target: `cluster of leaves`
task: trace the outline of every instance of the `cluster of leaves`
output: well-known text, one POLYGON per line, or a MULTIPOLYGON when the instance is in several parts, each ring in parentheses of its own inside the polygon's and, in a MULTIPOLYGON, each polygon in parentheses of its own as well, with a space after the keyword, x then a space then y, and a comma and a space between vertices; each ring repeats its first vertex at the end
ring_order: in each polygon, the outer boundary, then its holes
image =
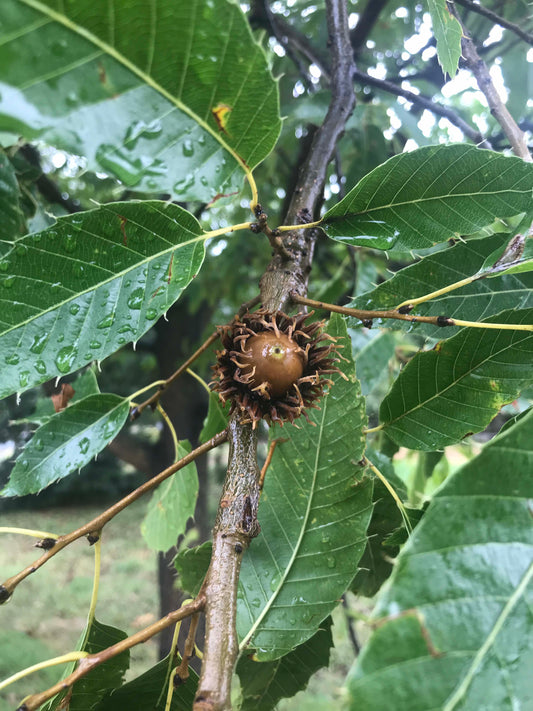
MULTIPOLYGON (((101 392, 89 367, 130 343, 135 344, 197 279, 207 293, 211 283, 202 280, 206 241, 219 229, 204 229, 194 208, 212 204, 220 229, 237 210, 243 181, 277 169, 275 147, 281 126, 277 86, 262 47, 256 42, 241 8, 228 0, 117 3, 112 18, 84 0, 57 8, 54 1, 3 0, 0 33, 0 129, 14 140, 0 156, 0 360, 0 394, 4 399, 79 370, 75 397, 61 412, 44 414, 2 492, 4 497, 31 495, 88 464, 124 428, 133 398, 101 392), (28 194, 17 168, 19 136, 79 156, 84 170, 107 174, 137 198, 114 201, 58 218, 53 224, 23 234, 28 194)), ((533 331, 465 328, 436 343, 443 332, 434 325, 410 324, 411 334, 428 343, 394 379, 386 396, 379 390, 406 324, 397 320, 378 335, 356 333, 357 375, 346 321, 334 316, 328 332, 343 339, 341 372, 309 424, 285 428, 269 469, 259 511, 261 533, 244 557, 239 590, 237 628, 241 646, 241 708, 272 709, 281 697, 294 695, 318 667, 327 665, 331 643, 329 616, 346 590, 380 591, 373 617, 381 622, 348 677, 353 709, 481 708, 489 693, 491 709, 531 702, 528 606, 533 572, 528 502, 533 496, 527 477, 533 457, 533 415, 527 408, 478 454, 444 483, 399 555, 393 574, 387 556, 402 543, 399 514, 383 488, 374 490, 369 461, 379 467, 402 499, 408 496, 386 455, 403 446, 425 456, 481 431, 532 382, 533 331), (363 393, 379 400, 379 434, 365 460, 367 413, 363 393), (357 575, 359 564, 371 567, 366 581, 357 575)), ((382 162, 347 171, 350 189, 336 205, 331 198, 320 221, 335 259, 348 249, 357 255, 358 282, 351 306, 384 310, 474 275, 480 278, 417 307, 418 314, 518 325, 533 323, 531 238, 519 259, 494 272, 512 237, 532 223, 533 166, 519 159, 458 144, 425 146, 382 162), (368 285, 380 267, 364 267, 416 253, 411 264, 374 289, 368 285)), ((121 683, 129 659, 124 654, 74 686, 69 707, 81 709, 88 694, 98 709, 163 707, 172 660, 164 660, 134 681, 121 683)), ((156 490, 142 528, 148 546, 165 551, 184 532, 199 490, 194 463, 156 490)), ((447 28, 441 4, 432 0, 441 66, 452 75, 458 62, 456 27, 447 28)), ((180 553, 176 561, 185 588, 194 595, 209 562, 209 545, 180 553)), ((92 620, 79 647, 92 652, 121 639, 124 633, 92 620)), ((225 414, 212 396, 203 441, 225 427, 225 414)), ((190 709, 196 683, 192 678, 172 699, 172 709, 190 709)), ((343 268, 326 286, 335 297, 346 290, 343 268)), ((325 27, 322 10, 306 14, 319 35, 325 27)), ((253 237, 239 231, 227 238, 241 243, 253 237)), ((384 138, 369 130, 382 150, 384 138)), ((177 457, 189 447, 181 441, 177 457)))

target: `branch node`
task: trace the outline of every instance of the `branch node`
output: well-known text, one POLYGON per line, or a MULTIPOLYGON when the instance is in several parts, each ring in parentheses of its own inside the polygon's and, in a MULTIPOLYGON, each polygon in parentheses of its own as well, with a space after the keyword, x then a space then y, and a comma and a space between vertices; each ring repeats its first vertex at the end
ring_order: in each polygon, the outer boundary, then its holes
POLYGON ((46 550, 50 550, 54 547, 56 543, 56 539, 48 537, 47 537, 40 540, 36 543, 35 543, 34 547, 39 548, 46 550))

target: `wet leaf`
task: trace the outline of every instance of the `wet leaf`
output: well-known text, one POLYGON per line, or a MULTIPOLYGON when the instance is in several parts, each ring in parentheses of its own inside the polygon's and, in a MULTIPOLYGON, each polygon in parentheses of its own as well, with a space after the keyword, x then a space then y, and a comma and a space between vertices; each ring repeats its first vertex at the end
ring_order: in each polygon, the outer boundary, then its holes
POLYGON ((465 145, 429 146, 393 157, 367 175, 335 206, 324 215, 321 225, 329 236, 346 244, 367 246, 377 249, 406 251, 430 247, 457 235, 474 233, 494 221, 496 217, 508 217, 530 210, 533 181, 533 165, 520 159, 465 145))
POLYGON ((349 380, 333 375, 334 385, 311 416, 314 427, 299 419, 297 427, 273 428, 272 437, 282 436, 289 439, 277 447, 267 474, 258 513, 261 533, 254 541, 243 560, 238 601, 237 627, 242 649, 254 648, 260 661, 277 659, 311 637, 336 605, 356 573, 358 563, 366 544, 366 529, 371 513, 372 480, 364 475, 358 462, 362 458, 365 444, 362 429, 366 422, 364 407, 344 323, 336 316, 330 321, 329 334, 344 337, 342 355, 349 360, 338 365, 349 380))
POLYGON ((22 496, 40 491, 54 482, 64 478, 87 463, 115 438, 126 420, 129 412, 129 400, 110 394, 96 394, 75 402, 51 418, 37 430, 18 458, 13 469, 8 483, 1 493, 4 496, 22 496))
MULTIPOLYGON (((457 442, 469 434, 483 430, 504 405, 514 400, 522 388, 533 380, 533 331, 524 331, 465 328, 452 338, 441 342, 431 351, 418 353, 401 372, 380 408, 380 420, 387 435, 401 446, 429 451, 457 442)), ((533 309, 506 311, 488 320, 500 323, 533 324, 533 309)))
POLYGON ((438 491, 413 535, 400 554, 389 584, 380 594, 374 616, 380 622, 349 676, 352 711, 426 711, 431 708, 446 711, 517 708, 529 708, 533 702, 531 671, 533 660, 531 607, 533 603, 533 541, 530 503, 533 496, 533 412, 529 412, 511 427, 489 442, 480 454, 451 476, 438 491))
POLYGON ((144 192, 169 192, 177 199, 210 202, 218 196, 242 190, 245 167, 253 168, 266 157, 276 142, 280 129, 277 83, 271 75, 263 49, 256 43, 239 4, 225 0, 197 0, 192 7, 188 0, 134 0, 116 5, 110 13, 108 6, 87 0, 58 4, 53 0, 38 2, 3 0, 0 36, 0 129, 13 131, 27 138, 41 138, 48 144, 85 157, 89 169, 113 174, 126 186, 144 192), (217 121, 215 107, 228 106, 222 128, 217 121))
POLYGON ((179 297, 201 267, 204 255, 204 245, 201 227, 192 215, 178 206, 155 201, 109 204, 90 211, 61 218, 49 229, 23 237, 0 262, 0 348, 3 360, 0 370, 0 397, 25 390, 50 378, 67 374, 94 360, 101 360, 125 344, 140 338, 179 297))
MULTIPOLYGON (((14 168, 5 153, 0 148, 0 214, 1 234, 2 240, 8 241, 19 237, 22 233, 24 222, 23 214, 20 205, 20 193, 14 168)), ((0 244, 0 257, 3 253, 3 248, 0 244)))

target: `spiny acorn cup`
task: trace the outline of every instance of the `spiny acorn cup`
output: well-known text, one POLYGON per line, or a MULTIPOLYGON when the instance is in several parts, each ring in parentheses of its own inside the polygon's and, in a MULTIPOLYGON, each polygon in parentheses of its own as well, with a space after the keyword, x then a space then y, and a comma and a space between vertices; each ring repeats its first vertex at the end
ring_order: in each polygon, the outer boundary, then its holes
POLYGON ((223 350, 217 352, 217 362, 214 368, 214 381, 210 384, 224 402, 231 400, 231 412, 240 409, 243 415, 242 422, 252 422, 254 428, 262 418, 270 424, 292 422, 302 414, 310 422, 305 408, 314 407, 331 381, 325 375, 340 372, 335 365, 338 361, 336 339, 323 331, 324 321, 305 324, 305 320, 312 314, 301 314, 291 317, 280 311, 274 312, 261 309, 236 318, 229 324, 220 328, 223 350))

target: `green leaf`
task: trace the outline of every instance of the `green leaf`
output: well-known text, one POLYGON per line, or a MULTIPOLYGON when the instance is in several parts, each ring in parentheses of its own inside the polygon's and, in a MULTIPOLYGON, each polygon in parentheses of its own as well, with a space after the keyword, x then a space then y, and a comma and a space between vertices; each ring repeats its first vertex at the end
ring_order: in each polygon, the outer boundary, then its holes
MULTIPOLYGON (((165 705, 170 673, 176 660, 167 657, 138 677, 116 689, 102 699, 92 711, 118 711, 122 709, 129 711, 167 711, 165 705)), ((196 693, 199 676, 189 667, 190 678, 184 684, 179 686, 174 692, 171 705, 169 711, 191 711, 196 693)))
POLYGON ((223 406, 217 393, 211 393, 209 397, 208 412, 203 425, 199 438, 200 443, 204 443, 223 430, 227 427, 229 414, 230 404, 228 400, 223 406))
POLYGON ((272 662, 257 662, 245 655, 240 658, 237 667, 237 672, 241 681, 242 703, 239 711, 271 711, 282 698, 290 698, 306 687, 312 675, 322 667, 327 667, 329 663, 330 650, 333 645, 331 629, 332 621, 328 617, 322 624, 319 630, 306 642, 285 656, 272 662))
MULTIPOLYGON (((129 667, 130 655, 129 649, 97 666, 87 675, 74 684, 68 706, 69 711, 88 711, 93 708, 108 690, 122 686, 124 676, 129 667)), ((128 635, 121 630, 101 623, 94 618, 86 630, 78 647, 79 651, 86 651, 91 654, 97 653, 125 639, 128 635)), ((46 705, 44 711, 59 711, 64 708, 63 701, 66 692, 62 692, 46 705)), ((65 676, 75 670, 76 662, 65 671, 65 676)))
MULTIPOLYGON (((398 547, 385 547, 384 543, 391 532, 403 526, 403 520, 399 509, 391 494, 378 477, 374 479, 373 498, 374 505, 368 531, 368 539, 366 547, 360 561, 360 567, 356 574, 351 586, 351 590, 366 597, 373 597, 386 579, 390 576, 393 568, 393 559, 398 553, 398 547)), ((375 465, 394 488, 402 501, 407 501, 407 492, 403 483, 396 475, 391 460, 381 453, 367 449, 366 457, 375 465)))
POLYGON ((116 203, 102 206, 94 210, 61 218, 49 229, 21 238, 0 263, 0 350, 4 355, 0 375, 0 397, 26 389, 43 381, 72 372, 94 359, 101 360, 128 342, 135 341, 174 303, 201 267, 205 251, 201 227, 191 214, 176 205, 153 201, 116 203))
POLYGON ((355 331, 352 336, 357 364, 357 371, 361 386, 362 394, 367 396, 383 379, 387 379, 388 364, 393 355, 396 342, 393 334, 384 330, 379 332, 371 331, 364 333, 360 331, 355 331))
POLYGON ((324 215, 321 225, 329 236, 341 242, 379 249, 405 251, 430 247, 459 234, 471 234, 494 221, 495 217, 509 217, 530 209, 533 186, 533 165, 520 159, 465 145, 429 146, 395 156, 363 178, 341 201, 324 215))
POLYGON ((533 660, 531 607, 533 603, 533 534, 530 505, 533 494, 533 411, 512 427, 489 442, 479 456, 469 462, 447 480, 437 493, 412 537, 399 555, 390 583, 379 597, 375 615, 381 621, 350 675, 349 682, 353 711, 426 711, 433 708, 442 711, 491 709, 530 708, 533 702, 531 675, 533 660))
MULTIPOLYGON (((100 392, 96 376, 92 368, 89 368, 80 373, 76 379, 70 383, 75 391, 70 401, 70 405, 91 395, 100 394, 100 392)), ((15 420, 12 422, 19 424, 28 423, 35 424, 40 426, 44 424, 57 414, 51 397, 42 397, 37 400, 35 409, 28 417, 15 420)))
MULTIPOLYGON (((503 406, 516 398, 522 388, 532 381, 533 333, 528 331, 465 328, 452 338, 441 342, 431 351, 418 353, 401 372, 380 408, 380 419, 386 433, 401 446, 429 451, 457 442, 468 435, 483 430, 503 406)), ((527 324, 533 323, 533 309, 507 311, 492 318, 487 322, 527 324)))
POLYGON ((462 27, 456 18, 452 16, 447 7, 446 0, 427 0, 432 21, 434 35, 436 40, 438 60, 445 75, 448 74, 450 78, 454 77, 457 71, 461 50, 462 27))
POLYGON ((58 413, 39 428, 19 456, 13 469, 7 486, 1 491, 2 496, 22 496, 33 493, 37 493, 46 487, 85 465, 111 441, 116 437, 128 416, 130 405, 128 400, 112 394, 96 394, 83 399, 70 405, 58 413))
POLYGON ((178 199, 210 202, 219 195, 241 190, 245 169, 254 167, 266 157, 276 142, 280 129, 277 85, 268 68, 264 50, 255 42, 239 4, 225 0, 196 0, 192 6, 189 0, 133 0, 110 7, 87 0, 59 4, 54 0, 3 0, 0 36, 0 129, 18 132, 28 138, 42 138, 46 143, 86 157, 89 169, 113 173, 127 186, 142 191, 170 192, 178 199), (214 112, 218 108, 226 112, 226 125, 218 126, 214 112))
POLYGON ((365 442, 362 430, 366 423, 362 398, 343 319, 334 315, 330 321, 329 334, 343 337, 341 353, 347 360, 338 365, 349 381, 336 374, 330 391, 310 417, 315 426, 299 421, 298 427, 272 428, 272 437, 282 436, 288 440, 277 446, 267 474, 258 512, 261 533, 253 542, 242 563, 238 603, 237 627, 242 649, 255 648, 259 661, 277 659, 311 637, 335 606, 353 578, 366 543, 366 529, 371 513, 372 480, 364 475, 359 464, 363 455, 365 442))
MULTIPOLYGON (((166 551, 175 546, 179 537, 185 532, 187 523, 194 515, 199 486, 196 465, 193 461, 160 484, 154 492, 148 505, 146 515, 141 525, 141 532, 147 544, 152 550, 161 551, 166 551)), ((177 459, 181 459, 191 451, 189 442, 183 441, 178 444, 177 459)))
MULTIPOLYGON (((476 274, 482 270, 488 256, 503 250, 509 239, 508 234, 498 234, 484 239, 455 244, 453 247, 425 257, 415 264, 401 270, 376 288, 352 301, 349 307, 363 309, 393 309, 400 303, 433 292, 476 274)), ((425 316, 444 315, 451 318, 474 321, 483 320, 504 310, 515 308, 520 309, 533 307, 533 276, 528 274, 479 279, 468 285, 436 297, 428 302, 417 305, 413 313, 425 316)), ((387 328, 414 330, 434 338, 440 338, 449 331, 429 324, 387 320, 387 328)), ((354 324, 360 321, 353 320, 354 324)))
POLYGON ((19 201, 20 193, 16 176, 15 171, 6 154, 0 148, 0 222, 1 226, 0 237, 3 240, 13 240, 21 235, 24 222, 23 216, 19 201))
POLYGON ((179 551, 174 560, 174 564, 178 574, 179 584, 180 588, 194 597, 198 594, 203 581, 209 567, 212 551, 212 545, 211 541, 207 541, 202 544, 193 548, 185 548, 179 551))

